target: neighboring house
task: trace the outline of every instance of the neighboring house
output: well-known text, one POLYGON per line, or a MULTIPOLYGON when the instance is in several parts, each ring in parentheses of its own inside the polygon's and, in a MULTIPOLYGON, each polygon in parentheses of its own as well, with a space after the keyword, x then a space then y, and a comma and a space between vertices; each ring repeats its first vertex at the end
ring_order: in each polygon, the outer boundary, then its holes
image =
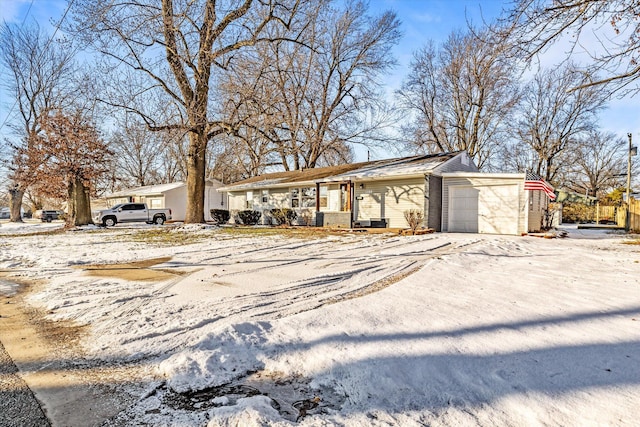
MULTIPOLYGON (((0 219, 10 219, 11 214, 10 209, 10 207, 3 207, 1 208, 0 209, 0 219)), ((21 217, 25 217, 25 211, 23 207, 21 210, 21 217)))
POLYGON ((465 151, 459 152, 381 160, 330 167, 266 174, 231 184, 218 189, 228 193, 228 208, 232 211, 250 209, 263 212, 263 224, 272 223, 268 213, 272 208, 289 208, 297 210, 299 224, 314 224, 318 226, 351 227, 386 227, 403 228, 408 227, 403 213, 410 209, 421 209, 424 213, 424 226, 441 230, 442 197, 442 174, 454 171, 477 172, 477 167, 465 151))
POLYGON ((442 197, 442 231, 453 232, 463 232, 518 235, 523 233, 540 231, 543 227, 549 201, 547 194, 540 190, 524 190, 526 174, 522 173, 475 173, 453 172, 443 174, 442 197))
MULTIPOLYGON (((184 221, 186 213, 187 195, 186 183, 182 182, 176 182, 176 183, 162 184, 138 187, 119 191, 105 197, 106 208, 121 203, 135 202, 142 203, 146 203, 148 207, 153 209, 160 208, 170 208, 172 211, 172 221, 184 221)), ((205 220, 211 220, 210 209, 227 209, 226 204, 226 194, 217 191, 223 184, 216 180, 206 180, 205 197, 204 203, 205 209, 205 220)))
POLYGON ((560 203, 581 203, 587 205, 595 205, 597 202, 597 197, 589 196, 585 194, 576 192, 568 189, 560 188, 556 191, 558 195, 556 201, 560 203))

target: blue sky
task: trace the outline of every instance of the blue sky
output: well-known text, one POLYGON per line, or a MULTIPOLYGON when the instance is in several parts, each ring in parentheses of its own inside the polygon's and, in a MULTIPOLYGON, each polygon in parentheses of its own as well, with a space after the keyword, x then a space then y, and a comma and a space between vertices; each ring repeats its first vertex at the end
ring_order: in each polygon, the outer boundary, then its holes
MULTIPOLYGON (((466 28, 467 19, 479 26, 483 20, 490 21, 497 17, 503 8, 509 7, 511 0, 370 0, 370 12, 377 13, 389 9, 395 11, 402 23, 403 36, 400 43, 394 50, 398 65, 386 80, 390 93, 399 86, 402 79, 407 72, 413 51, 417 50, 429 40, 433 40, 437 43, 443 41, 453 31, 466 28)), ((58 21, 64 12, 67 2, 63 0, 0 0, 0 19, 20 24, 26 20, 36 20, 44 27, 58 21)), ((640 139, 640 95, 633 98, 611 100, 609 109, 600 115, 600 124, 602 129, 615 132, 626 139, 627 132, 632 132, 636 146, 640 139)), ((0 124, 4 123, 7 113, 13 103, 3 87, 0 91, 0 124)), ((562 45, 553 47, 543 60, 544 65, 553 65, 565 57, 562 45)), ((7 130, 4 126, 0 131, 0 137, 6 134, 7 130)))

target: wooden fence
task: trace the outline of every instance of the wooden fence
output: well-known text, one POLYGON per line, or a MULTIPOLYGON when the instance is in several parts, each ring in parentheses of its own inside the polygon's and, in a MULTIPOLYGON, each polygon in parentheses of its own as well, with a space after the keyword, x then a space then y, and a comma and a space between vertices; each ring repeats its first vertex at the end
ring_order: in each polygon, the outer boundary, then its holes
POLYGON ((640 201, 632 198, 631 201, 630 211, 631 215, 630 217, 631 221, 630 225, 630 229, 640 233, 640 201))
MULTIPOLYGON (((633 198, 630 199, 629 209, 630 221, 629 223, 631 231, 640 232, 640 201, 633 198)), ((616 217, 616 221, 617 225, 621 227, 625 227, 626 223, 626 206, 622 206, 624 207, 619 208, 616 217)))
MULTIPOLYGON (((590 206, 578 204, 572 204, 571 209, 563 212, 562 219, 568 222, 607 224, 616 225, 621 228, 625 228, 626 224, 627 205, 623 203, 622 206, 608 206, 592 205, 590 206)), ((630 220, 630 230, 636 232, 640 232, 640 200, 632 198, 629 206, 630 220)))

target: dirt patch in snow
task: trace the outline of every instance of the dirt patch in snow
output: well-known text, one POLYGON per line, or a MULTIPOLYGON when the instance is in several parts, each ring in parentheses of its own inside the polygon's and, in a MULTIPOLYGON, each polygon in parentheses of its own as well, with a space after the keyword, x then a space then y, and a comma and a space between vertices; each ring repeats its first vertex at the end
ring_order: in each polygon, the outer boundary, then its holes
POLYGON ((310 386, 310 379, 299 376, 288 376, 280 372, 258 371, 252 372, 230 383, 214 387, 179 393, 172 390, 165 384, 161 384, 152 392, 147 395, 133 411, 122 412, 107 425, 126 425, 142 417, 148 417, 154 414, 160 414, 168 408, 174 411, 201 414, 204 419, 206 412, 212 408, 236 405, 238 400, 255 396, 264 396, 268 398, 271 406, 285 419, 294 422, 299 421, 309 415, 338 411, 345 401, 345 397, 328 387, 314 388, 310 386), (135 412, 142 409, 145 413, 135 412))
POLYGON ((171 257, 156 258, 126 263, 116 264, 99 264, 80 267, 90 275, 97 277, 110 277, 133 281, 161 281, 169 279, 178 275, 183 275, 189 273, 179 270, 155 269, 150 267, 170 261, 171 257))

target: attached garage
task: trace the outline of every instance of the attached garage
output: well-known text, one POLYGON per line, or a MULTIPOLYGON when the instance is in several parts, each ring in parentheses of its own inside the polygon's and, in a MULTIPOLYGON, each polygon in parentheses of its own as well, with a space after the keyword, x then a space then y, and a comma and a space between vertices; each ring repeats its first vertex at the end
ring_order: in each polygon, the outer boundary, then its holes
POLYGON ((442 230, 450 232, 461 232, 495 234, 510 234, 515 235, 531 231, 528 226, 529 204, 529 191, 524 191, 524 174, 451 173, 444 173, 443 177, 442 212, 442 230))

